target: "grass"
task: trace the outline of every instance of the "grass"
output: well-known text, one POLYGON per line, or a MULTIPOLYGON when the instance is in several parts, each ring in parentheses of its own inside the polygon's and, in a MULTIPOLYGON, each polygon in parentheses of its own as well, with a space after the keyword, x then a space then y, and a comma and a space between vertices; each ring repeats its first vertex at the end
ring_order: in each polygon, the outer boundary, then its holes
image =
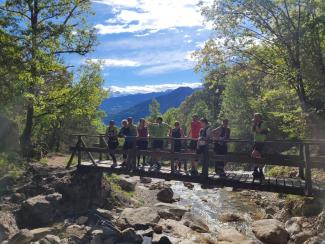
POLYGON ((1 153, 0 156, 0 196, 1 196, 7 191, 8 187, 9 187, 15 183, 19 177, 23 174, 25 170, 23 162, 19 155, 15 153, 11 153, 7 154, 5 153, 1 153))
POLYGON ((112 192, 113 199, 115 197, 120 197, 121 195, 126 198, 129 199, 133 197, 134 197, 134 192, 130 191, 131 192, 125 191, 123 190, 118 183, 117 183, 120 178, 118 175, 114 174, 104 174, 104 181, 110 185, 112 192))

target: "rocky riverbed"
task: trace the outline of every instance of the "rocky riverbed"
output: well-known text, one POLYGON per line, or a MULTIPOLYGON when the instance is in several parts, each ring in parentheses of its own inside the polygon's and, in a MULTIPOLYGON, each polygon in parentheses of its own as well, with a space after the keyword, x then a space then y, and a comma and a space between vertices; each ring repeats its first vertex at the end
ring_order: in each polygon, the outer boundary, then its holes
POLYGON ((62 168, 54 168, 33 164, 18 182, 7 189, 1 199, 0 226, 0 243, 18 244, 33 243, 38 244, 83 243, 99 244, 128 243, 220 243, 225 244, 232 243, 236 244, 255 243, 278 244, 308 244, 325 243, 325 213, 322 209, 320 202, 314 199, 284 199, 275 194, 250 191, 235 191, 229 188, 217 189, 204 189, 199 185, 180 182, 153 180, 149 178, 130 177, 126 176, 116 177, 110 181, 100 173, 94 171, 66 170, 62 168), (129 193, 124 195, 117 191, 111 184, 118 185, 118 189, 129 193))

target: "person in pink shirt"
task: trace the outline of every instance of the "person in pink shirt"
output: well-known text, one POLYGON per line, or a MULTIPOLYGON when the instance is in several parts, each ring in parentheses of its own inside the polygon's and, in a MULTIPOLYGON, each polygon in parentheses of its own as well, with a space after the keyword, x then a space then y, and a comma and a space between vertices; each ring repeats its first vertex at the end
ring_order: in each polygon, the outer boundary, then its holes
MULTIPOLYGON (((190 150, 194 152, 196 152, 197 146, 197 140, 199 137, 200 131, 202 127, 202 125, 198 116, 196 114, 192 116, 192 120, 190 128, 188 135, 188 138, 191 138, 189 145, 190 150)), ((197 173, 197 165, 196 161, 191 161, 191 174, 195 174, 194 175, 197 173)))

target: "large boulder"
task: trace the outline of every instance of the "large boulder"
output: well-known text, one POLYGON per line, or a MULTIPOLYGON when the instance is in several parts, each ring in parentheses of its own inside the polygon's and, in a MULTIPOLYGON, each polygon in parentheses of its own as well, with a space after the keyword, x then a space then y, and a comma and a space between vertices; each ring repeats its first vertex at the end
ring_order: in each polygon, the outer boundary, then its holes
POLYGON ((226 229, 221 231, 220 231, 217 240, 218 238, 218 243, 221 242, 221 243, 223 242, 235 244, 254 244, 254 241, 248 239, 247 237, 236 230, 234 229, 226 229))
POLYGON ((30 231, 33 235, 34 236, 33 241, 37 241, 43 238, 47 235, 51 233, 53 230, 52 228, 46 227, 42 227, 44 228, 39 228, 31 230, 30 231))
POLYGON ((160 218, 156 209, 155 208, 145 207, 142 207, 138 208, 128 208, 124 209, 120 215, 120 216, 117 221, 117 223, 121 228, 125 228, 132 227, 136 229, 147 229, 150 225, 158 222, 160 218))
POLYGON ((292 217, 292 218, 287 221, 286 220, 285 227, 286 231, 291 235, 297 234, 297 233, 301 232, 302 228, 301 224, 302 218, 303 217, 292 217))
POLYGON ((13 235, 18 232, 18 226, 17 228, 15 217, 9 212, 5 212, 1 211, 0 214, 0 243, 7 239, 13 235))
POLYGON ((136 183, 137 185, 137 180, 133 178, 120 178, 114 181, 120 186, 122 190, 130 192, 131 191, 135 191, 136 183))
POLYGON ((49 195, 43 196, 45 195, 39 195, 28 199, 24 201, 20 209, 17 214, 17 219, 18 225, 24 228, 28 227, 29 228, 33 228, 42 227, 47 225, 53 222, 60 214, 60 202, 63 196, 59 193, 54 193, 49 195))
POLYGON ((185 213, 190 211, 190 209, 179 205, 164 203, 158 203, 153 206, 156 207, 158 209, 158 213, 161 218, 167 219, 171 219, 180 220, 185 213))
POLYGON ((27 229, 22 229, 11 238, 8 242, 8 244, 26 244, 31 242, 31 239, 32 241, 34 237, 32 233, 27 229))
POLYGON ((143 237, 141 235, 137 234, 134 228, 128 228, 124 230, 121 233, 121 240, 125 242, 140 243, 142 243, 143 239, 143 237))
POLYGON ((258 220, 253 222, 252 226, 252 230, 256 237, 261 241, 266 244, 275 244, 273 243, 281 244, 285 244, 289 241, 289 236, 288 232, 284 229, 284 227, 283 223, 277 220, 273 219, 265 219, 261 220, 258 220))
POLYGON ((184 225, 178 221, 170 219, 161 219, 157 224, 163 227, 163 232, 165 233, 169 233, 177 238, 185 238, 190 239, 194 232, 188 227, 184 225))
POLYGON ((167 187, 161 190, 157 193, 157 200, 162 201, 160 202, 171 203, 173 202, 173 194, 174 196, 173 190, 169 187, 167 187))
POLYGON ((207 233, 209 232, 209 228, 203 219, 198 216, 193 214, 189 212, 186 212, 183 217, 182 220, 184 225, 188 227, 197 232, 203 233, 207 233))

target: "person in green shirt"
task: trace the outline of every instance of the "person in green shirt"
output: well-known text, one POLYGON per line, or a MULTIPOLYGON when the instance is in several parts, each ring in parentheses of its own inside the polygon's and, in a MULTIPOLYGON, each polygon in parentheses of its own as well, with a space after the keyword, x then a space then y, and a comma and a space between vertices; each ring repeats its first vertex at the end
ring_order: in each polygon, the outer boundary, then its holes
MULTIPOLYGON (((264 146, 264 142, 266 139, 269 130, 267 127, 265 122, 263 121, 262 116, 260 113, 255 113, 252 122, 252 131, 254 138, 254 142, 252 154, 251 153, 252 158, 257 159, 257 160, 262 158, 262 153, 264 146)), ((264 178, 263 170, 263 166, 259 166, 255 165, 254 167, 253 176, 256 178, 264 178)))
MULTIPOLYGON (((163 149, 164 145, 164 139, 162 138, 168 137, 171 128, 167 123, 163 122, 163 121, 162 117, 158 117, 156 120, 156 123, 152 123, 148 124, 149 137, 153 138, 152 143, 152 148, 155 150, 159 150, 163 149)), ((157 159, 157 157, 153 156, 152 159, 151 167, 156 166, 156 170, 160 170, 161 166, 157 159)))

